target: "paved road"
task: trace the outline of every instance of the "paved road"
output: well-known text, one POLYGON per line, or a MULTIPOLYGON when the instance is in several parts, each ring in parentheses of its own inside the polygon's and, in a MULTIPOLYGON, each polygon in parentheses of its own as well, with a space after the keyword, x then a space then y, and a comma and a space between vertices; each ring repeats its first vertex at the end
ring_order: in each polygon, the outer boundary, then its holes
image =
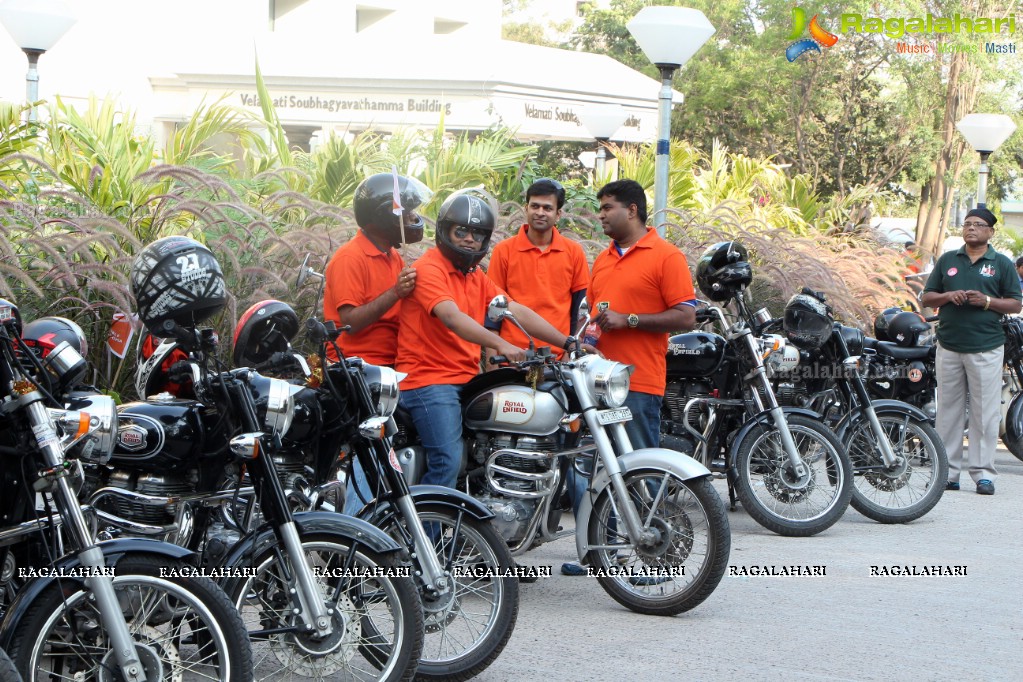
MULTIPOLYGON (((559 576, 560 563, 574 557, 574 541, 567 537, 527 554, 520 563, 553 566, 554 576, 523 587, 518 625, 503 655, 477 679, 487 681, 628 679, 633 680, 713 680, 774 679, 797 680, 1017 680, 1023 678, 1023 532, 1023 463, 1001 449, 996 460, 1000 474, 995 497, 979 496, 965 474, 961 492, 947 492, 928 516, 907 525, 880 525, 850 509, 834 527, 813 538, 785 538, 762 529, 741 510, 728 514, 732 530, 731 566, 743 567, 767 565, 825 565, 826 577, 725 577, 712 595, 696 610, 667 619, 633 614, 614 602, 591 578, 559 576), (939 577, 870 576, 871 566, 965 566, 966 576, 939 577)), ((724 482, 717 481, 719 493, 726 499, 724 482)))

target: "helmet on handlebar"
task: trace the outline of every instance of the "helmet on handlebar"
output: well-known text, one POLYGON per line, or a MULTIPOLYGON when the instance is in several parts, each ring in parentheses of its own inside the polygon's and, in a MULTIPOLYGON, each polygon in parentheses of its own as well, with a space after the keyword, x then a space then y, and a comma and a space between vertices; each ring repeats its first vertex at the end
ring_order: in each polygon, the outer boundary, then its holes
POLYGON ((482 190, 469 189, 457 192, 448 197, 441 206, 438 213, 436 227, 437 248, 457 269, 466 274, 473 270, 487 253, 496 222, 497 208, 496 201, 482 190), (461 227, 484 235, 477 249, 467 249, 456 245, 451 236, 453 227, 461 227))
POLYGON ((890 340, 903 347, 912 347, 918 345, 921 335, 929 331, 931 327, 919 313, 907 311, 896 314, 888 324, 887 333, 890 340))
POLYGON ((889 307, 877 315, 874 321, 874 334, 876 339, 882 341, 888 341, 892 340, 889 335, 889 326, 894 317, 902 312, 902 309, 897 307, 889 307))
POLYGON ((783 327, 788 339, 801 348, 806 349, 815 349, 821 347, 829 338, 832 332, 833 320, 830 307, 818 297, 808 293, 804 292, 791 297, 785 307, 783 322, 783 327))
POLYGON ((356 189, 353 202, 355 219, 361 229, 371 235, 385 240, 395 247, 403 243, 415 243, 422 240, 424 232, 424 220, 415 210, 429 201, 433 192, 417 179, 404 176, 396 176, 390 173, 378 173, 363 180, 356 189), (402 209, 401 220, 395 212, 394 197, 396 183, 402 209))
POLYGON ((190 381, 179 383, 170 381, 170 368, 179 361, 187 360, 188 356, 173 339, 160 339, 147 333, 140 345, 134 384, 139 399, 144 400, 153 395, 166 392, 179 398, 194 397, 194 392, 190 381))
POLYGON ((702 293, 711 301, 725 301, 731 299, 742 289, 748 286, 752 280, 752 269, 749 262, 746 248, 737 242, 729 241, 715 244, 707 248, 696 264, 696 281, 702 293))
POLYGON ((73 321, 63 317, 48 316, 36 319, 25 325, 21 336, 25 342, 40 359, 44 358, 59 344, 66 341, 83 357, 88 354, 88 344, 84 333, 81 327, 73 321))
POLYGON ((256 303, 243 313, 234 334, 233 362, 236 367, 251 367, 268 360, 273 353, 287 351, 299 328, 299 320, 297 314, 288 304, 278 300, 271 299, 256 303))
POLYGON ((220 311, 227 302, 227 292, 222 270, 217 260, 209 249, 193 239, 182 236, 172 236, 160 239, 146 246, 135 259, 131 267, 130 280, 131 292, 136 300, 139 318, 150 332, 158 336, 167 336, 170 329, 164 327, 165 322, 191 328, 220 311))

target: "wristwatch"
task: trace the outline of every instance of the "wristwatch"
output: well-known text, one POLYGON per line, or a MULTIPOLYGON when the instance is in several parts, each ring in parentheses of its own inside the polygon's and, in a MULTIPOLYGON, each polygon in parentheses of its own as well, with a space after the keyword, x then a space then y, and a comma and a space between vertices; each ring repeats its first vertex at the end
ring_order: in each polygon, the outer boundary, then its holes
POLYGON ((633 313, 628 315, 627 322, 629 328, 634 329, 638 327, 639 323, 639 319, 638 315, 633 313))

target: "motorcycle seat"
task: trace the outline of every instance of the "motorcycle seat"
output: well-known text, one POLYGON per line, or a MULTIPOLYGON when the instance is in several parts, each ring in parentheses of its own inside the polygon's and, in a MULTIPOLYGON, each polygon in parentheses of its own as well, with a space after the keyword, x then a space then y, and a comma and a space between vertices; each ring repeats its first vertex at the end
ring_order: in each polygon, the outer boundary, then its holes
POLYGON ((902 347, 893 342, 877 341, 875 348, 878 355, 903 360, 925 360, 932 356, 935 350, 934 346, 902 347))

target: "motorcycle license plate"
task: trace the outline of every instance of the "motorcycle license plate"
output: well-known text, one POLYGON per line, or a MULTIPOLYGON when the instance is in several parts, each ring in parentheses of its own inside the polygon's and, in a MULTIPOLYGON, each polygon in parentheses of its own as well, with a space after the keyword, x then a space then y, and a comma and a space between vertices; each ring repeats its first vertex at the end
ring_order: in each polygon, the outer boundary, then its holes
POLYGON ((614 409, 603 410, 596 412, 599 425, 606 425, 623 422, 630 421, 632 417, 630 409, 626 407, 614 409))

